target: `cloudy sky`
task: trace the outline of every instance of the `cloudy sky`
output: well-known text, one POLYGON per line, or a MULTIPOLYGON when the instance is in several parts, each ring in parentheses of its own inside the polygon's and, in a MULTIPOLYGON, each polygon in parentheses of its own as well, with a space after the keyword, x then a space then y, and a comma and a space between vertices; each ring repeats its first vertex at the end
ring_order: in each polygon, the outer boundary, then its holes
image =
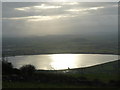
POLYGON ((104 32, 110 33, 111 32, 117 32, 118 30, 118 3, 116 2, 100 3, 102 2, 36 2, 38 3, 34 2, 3 2, 2 7, 2 26, 3 30, 2 35, 5 36, 42 36, 47 35, 74 34, 84 34, 104 32))

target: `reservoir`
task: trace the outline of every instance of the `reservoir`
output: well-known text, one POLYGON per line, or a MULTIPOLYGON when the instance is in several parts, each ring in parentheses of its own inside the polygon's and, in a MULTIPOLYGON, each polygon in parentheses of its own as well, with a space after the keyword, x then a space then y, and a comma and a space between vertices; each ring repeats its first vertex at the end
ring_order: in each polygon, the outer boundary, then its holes
POLYGON ((37 68, 35 69, 50 70, 59 70, 66 69, 70 68, 70 69, 74 68, 78 68, 87 67, 95 65, 104 63, 113 61, 118 60, 118 55, 114 55, 100 54, 46 54, 44 55, 27 55, 21 56, 7 57, 7 60, 12 63, 14 67, 19 68, 23 66, 24 65, 30 64, 35 66, 37 68))

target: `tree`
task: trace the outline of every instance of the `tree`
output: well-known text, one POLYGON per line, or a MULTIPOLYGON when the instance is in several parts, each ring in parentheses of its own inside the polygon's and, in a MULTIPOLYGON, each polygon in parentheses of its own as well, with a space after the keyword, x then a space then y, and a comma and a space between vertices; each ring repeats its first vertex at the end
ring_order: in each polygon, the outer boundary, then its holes
POLYGON ((5 74, 12 74, 13 72, 13 67, 12 63, 9 62, 5 60, 3 60, 2 63, 2 73, 5 74))
POLYGON ((22 74, 27 75, 32 75, 35 71, 36 70, 34 66, 29 64, 27 65, 25 65, 20 68, 20 69, 22 73, 22 74))

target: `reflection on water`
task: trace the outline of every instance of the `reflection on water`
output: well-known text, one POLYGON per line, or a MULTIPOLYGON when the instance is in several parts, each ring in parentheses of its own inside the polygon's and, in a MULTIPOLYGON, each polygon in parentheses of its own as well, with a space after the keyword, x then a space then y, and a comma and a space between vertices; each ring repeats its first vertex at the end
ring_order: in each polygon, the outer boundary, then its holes
MULTIPOLYGON (((78 55, 64 54, 55 54, 57 55, 52 55, 51 58, 52 59, 51 66, 56 69, 65 69, 66 67, 66 70, 69 66, 69 68, 76 67, 76 62, 77 64, 76 60, 78 59, 78 55)), ((80 57, 79 56, 79 58, 80 58, 80 57)))
POLYGON ((8 61, 12 62, 14 66, 14 67, 19 68, 24 65, 29 64, 30 64, 34 65, 37 69, 52 70, 66 69, 71 68, 75 68, 86 67, 98 64, 107 62, 111 61, 118 60, 118 55, 110 55, 94 54, 50 54, 46 55, 32 55, 22 56, 8 57, 8 61))

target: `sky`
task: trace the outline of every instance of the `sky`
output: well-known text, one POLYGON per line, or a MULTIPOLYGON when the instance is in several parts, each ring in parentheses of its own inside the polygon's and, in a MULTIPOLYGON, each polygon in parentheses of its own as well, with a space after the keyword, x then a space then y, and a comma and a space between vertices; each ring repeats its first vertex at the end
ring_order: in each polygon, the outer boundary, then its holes
POLYGON ((100 33, 109 33, 118 32, 118 3, 116 2, 3 2, 2 5, 2 35, 6 37, 17 37, 36 36, 56 35, 62 35, 81 34, 100 33))

